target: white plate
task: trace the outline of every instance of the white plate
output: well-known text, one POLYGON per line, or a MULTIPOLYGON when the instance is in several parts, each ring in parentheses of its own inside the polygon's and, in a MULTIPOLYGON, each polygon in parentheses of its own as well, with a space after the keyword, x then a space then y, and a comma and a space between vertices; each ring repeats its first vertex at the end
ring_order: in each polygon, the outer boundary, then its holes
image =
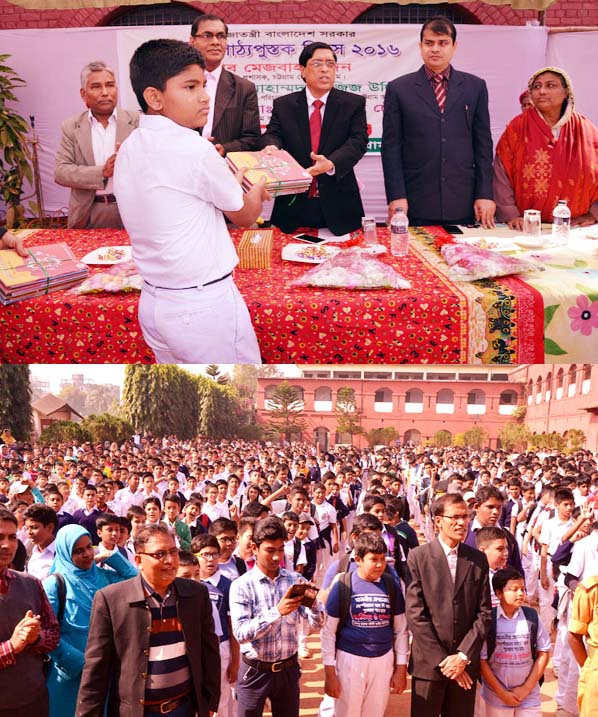
POLYGON ((552 240, 552 235, 545 235, 538 239, 521 235, 514 237, 513 241, 519 246, 526 249, 547 249, 556 247, 558 243, 552 240))
POLYGON ((341 249, 338 247, 322 245, 310 245, 306 243, 295 244, 291 243, 283 247, 282 252, 282 260, 314 264, 318 264, 336 255, 341 249))
POLYGON ((82 262, 89 265, 113 265, 123 261, 129 261, 132 257, 132 251, 130 246, 104 246, 90 252, 81 259, 82 262))
POLYGON ((477 248, 500 252, 510 252, 517 251, 518 247, 511 238, 506 238, 489 236, 485 237, 481 236, 455 236, 455 242, 461 244, 466 244, 477 248))

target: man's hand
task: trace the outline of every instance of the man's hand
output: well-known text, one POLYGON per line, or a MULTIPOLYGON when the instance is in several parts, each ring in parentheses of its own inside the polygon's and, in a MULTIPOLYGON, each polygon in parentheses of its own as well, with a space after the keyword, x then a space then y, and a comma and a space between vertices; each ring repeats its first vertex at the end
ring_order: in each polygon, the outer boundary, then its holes
POLYGON ((485 199, 476 199, 474 203, 474 214, 476 221, 481 223, 484 228, 494 228, 495 226, 494 217, 496 209, 496 205, 493 200, 485 199))
POLYGON ((323 155, 319 155, 311 151, 310 157, 314 162, 314 164, 305 170, 313 177, 326 173, 335 168, 333 162, 328 159, 323 155))
POLYGON ((508 225, 510 229, 521 232, 523 231, 523 217, 516 217, 508 222, 508 225))
POLYGON ((402 208, 407 215, 408 211, 408 202, 406 198, 402 198, 394 200, 389 203, 388 208, 387 224, 391 225, 390 224, 391 219, 395 212, 397 208, 402 208))
POLYGON ((457 653, 446 657, 439 665, 441 671, 443 675, 451 679, 454 679, 464 671, 467 665, 467 662, 461 659, 457 653))
POLYGON ((325 666, 325 684, 324 686, 325 694, 333 698, 339 698, 341 693, 341 686, 334 666, 325 666))
POLYGON ((236 684, 237 680, 239 664, 235 664, 231 661, 228 666, 226 676, 229 684, 236 684))
POLYGON ((407 678, 407 665, 396 665, 390 682, 390 688, 391 694, 402 694, 406 688, 407 678))
POLYGON ((223 157, 225 156, 225 151, 223 145, 215 142, 215 138, 212 136, 207 138, 210 142, 214 144, 215 147, 219 154, 223 157))
POLYGON ((469 674, 465 671, 454 678, 457 683, 462 689, 467 690, 471 689, 473 685, 473 681, 469 674))
POLYGON ((15 251, 19 256, 26 257, 29 255, 23 244, 23 239, 18 237, 14 234, 8 230, 3 236, 0 240, 0 249, 11 249, 15 251))
POLYGON ((34 615, 32 611, 28 610, 23 618, 15 627, 12 635, 10 639, 14 654, 18 654, 24 650, 26 646, 35 643, 39 636, 41 631, 41 619, 39 615, 34 615))
POLYGON ((295 598, 289 598, 283 597, 276 606, 281 616, 285 616, 293 612, 299 608, 303 598, 303 596, 301 595, 295 598))
POLYGON ((114 170, 114 166, 117 154, 120 147, 120 143, 117 143, 115 147, 115 151, 106 161, 103 167, 102 174, 104 178, 109 178, 113 176, 114 170))
POLYGON ((571 219, 571 226, 590 226, 596 223, 595 217, 589 212, 588 213, 571 219))

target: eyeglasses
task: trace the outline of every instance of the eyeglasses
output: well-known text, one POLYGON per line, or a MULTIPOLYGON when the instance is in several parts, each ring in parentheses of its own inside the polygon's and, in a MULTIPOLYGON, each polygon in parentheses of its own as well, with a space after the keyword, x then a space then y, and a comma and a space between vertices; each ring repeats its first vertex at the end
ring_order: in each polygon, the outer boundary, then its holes
POLYGON ((166 557, 172 558, 173 559, 179 556, 179 552, 180 552, 178 548, 173 548, 167 551, 163 550, 157 551, 152 553, 146 552, 138 552, 137 555, 146 555, 158 561, 164 561, 166 557))
POLYGON ((336 67, 336 61, 330 60, 309 60, 309 66, 315 69, 318 69, 324 66, 329 69, 332 69, 336 67))
POLYGON ((227 34, 222 32, 216 33, 209 32, 205 31, 207 32, 198 33, 193 36, 198 37, 204 40, 209 41, 213 40, 214 38, 220 42, 223 42, 227 40, 227 34))
POLYGON ((236 537, 221 536, 217 536, 217 540, 220 542, 227 543, 233 543, 237 541, 236 537))
POLYGON ((456 523, 461 521, 465 522, 469 522, 471 517, 467 514, 449 515, 445 515, 443 514, 439 516, 442 517, 449 519, 451 522, 456 523))
POLYGON ((218 559, 220 553, 216 552, 206 552, 204 553, 197 553, 196 556, 203 559, 207 560, 218 559))

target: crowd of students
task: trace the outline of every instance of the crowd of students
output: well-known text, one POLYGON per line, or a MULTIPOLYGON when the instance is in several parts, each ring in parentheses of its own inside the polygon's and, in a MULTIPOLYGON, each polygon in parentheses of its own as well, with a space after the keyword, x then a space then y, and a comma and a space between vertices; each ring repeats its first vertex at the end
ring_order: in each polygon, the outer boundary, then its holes
MULTIPOLYGON (((460 598, 460 560, 472 560, 484 572, 475 597, 474 622, 463 633, 476 635, 470 646, 462 636, 447 648, 432 678, 421 678, 412 646, 410 670, 414 679, 412 714, 452 714, 448 696, 422 698, 421 686, 455 686, 460 711, 482 717, 530 717, 541 713, 540 682, 551 653, 560 715, 592 714, 582 696, 592 686, 591 676, 580 674, 580 665, 593 663, 595 625, 591 605, 598 579, 598 470, 595 456, 588 450, 569 455, 405 446, 400 448, 319 451, 302 444, 278 446, 238 441, 184 441, 136 436, 123 444, 0 444, 0 604, 7 617, 14 576, 21 573, 41 581, 44 593, 36 596, 37 609, 0 628, 0 693, 13 696, 0 703, 0 715, 43 714, 64 717, 81 714, 76 707, 96 592, 114 583, 145 575, 139 545, 164 535, 173 545, 158 558, 181 577, 201 582, 208 589, 221 660, 219 716, 260 714, 268 698, 274 715, 296 715, 300 707, 299 660, 309 658, 308 634, 320 630, 325 683, 320 715, 383 717, 391 693, 406 689, 411 634, 421 641, 416 615, 426 613, 427 624, 436 621, 425 595, 431 584, 422 567, 420 540, 443 547, 456 601, 460 598), (35 660, 48 653, 43 680, 47 688, 30 689, 35 660), (307 582, 320 588, 315 601, 287 592, 294 584, 307 582), (479 672, 482 688, 472 690, 479 672)), ((168 698, 159 703, 174 715, 201 714, 200 707, 168 698)), ((153 714, 148 705, 138 714, 153 714)))

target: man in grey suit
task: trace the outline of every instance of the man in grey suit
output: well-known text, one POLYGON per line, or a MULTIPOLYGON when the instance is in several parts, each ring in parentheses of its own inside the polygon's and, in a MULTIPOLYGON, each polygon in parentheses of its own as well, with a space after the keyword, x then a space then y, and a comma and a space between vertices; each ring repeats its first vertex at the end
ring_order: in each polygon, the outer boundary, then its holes
POLYGON ((216 148, 222 156, 231 151, 252 151, 258 149, 258 143, 261 132, 256 88, 253 83, 225 69, 222 64, 226 54, 228 28, 222 19, 215 15, 203 14, 194 21, 191 31, 190 43, 201 53, 205 60, 206 89, 210 97, 210 112, 206 125, 198 131, 215 144, 216 148))
POLYGON ((476 682, 480 672, 480 652, 492 618, 488 561, 483 553, 464 544, 469 520, 468 507, 460 493, 447 493, 434 502, 432 509, 437 538, 410 551, 407 562, 412 578, 406 592, 406 615, 408 626, 413 636, 409 669, 412 675, 412 688, 411 717, 474 717, 476 682))
POLYGON ((382 144, 382 163, 390 218, 399 206, 407 212, 411 224, 418 225, 482 223, 485 228, 494 226, 495 205, 492 192, 493 152, 488 107, 488 94, 485 82, 476 76, 455 70, 450 64, 457 47, 455 25, 445 17, 437 16, 423 24, 420 34, 420 49, 424 64, 417 72, 398 77, 388 84, 384 104, 382 144))
POLYGON ((114 72, 104 62, 94 61, 85 66, 81 73, 81 97, 88 110, 63 122, 61 142, 56 157, 55 180, 58 184, 72 188, 69 203, 68 228, 123 228, 112 186, 112 179, 116 154, 121 143, 138 126, 139 114, 116 108, 118 93, 114 72))

